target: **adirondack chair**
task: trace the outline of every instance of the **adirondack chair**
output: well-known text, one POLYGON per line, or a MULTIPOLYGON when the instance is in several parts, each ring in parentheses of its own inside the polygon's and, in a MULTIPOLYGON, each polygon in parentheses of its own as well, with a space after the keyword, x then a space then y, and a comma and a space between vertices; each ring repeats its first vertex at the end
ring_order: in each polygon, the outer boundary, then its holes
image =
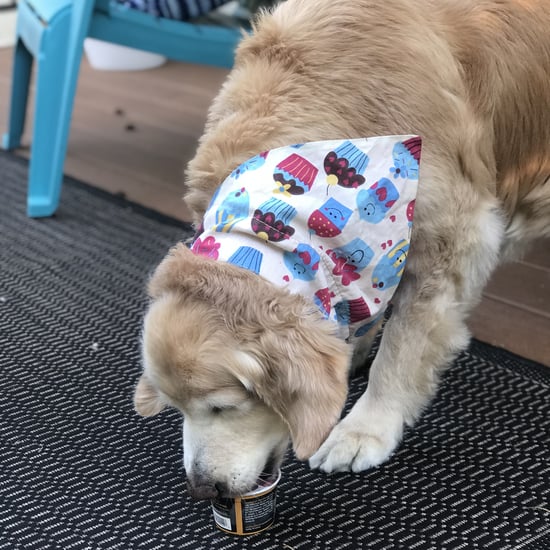
POLYGON ((18 5, 17 40, 15 45, 8 131, 3 137, 2 145, 6 150, 19 147, 24 128, 32 64, 36 58, 37 66, 34 124, 28 183, 27 212, 30 217, 51 216, 58 207, 71 118, 83 47, 84 38, 90 37, 160 54, 174 60, 231 68, 235 48, 242 36, 242 30, 237 26, 223 26, 212 24, 200 24, 155 18, 147 14, 126 8, 113 0, 20 0, 18 5))

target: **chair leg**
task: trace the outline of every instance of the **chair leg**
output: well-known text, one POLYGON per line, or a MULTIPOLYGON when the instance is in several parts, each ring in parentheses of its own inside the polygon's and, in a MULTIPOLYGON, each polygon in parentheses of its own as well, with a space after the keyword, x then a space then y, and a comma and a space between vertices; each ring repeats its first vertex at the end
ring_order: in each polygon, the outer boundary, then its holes
POLYGON ((52 42, 43 46, 47 55, 42 55, 39 62, 35 122, 29 180, 29 189, 27 205, 27 214, 32 217, 50 216, 54 213, 59 203, 71 119, 83 47, 83 42, 89 28, 95 0, 80 0, 73 4, 66 17, 56 19, 56 25, 44 39, 52 42))
POLYGON ((40 51, 37 57, 37 66, 34 123, 31 149, 27 203, 27 214, 32 217, 51 216, 58 206, 62 182, 62 165, 58 166, 56 162, 58 137, 68 134, 68 125, 63 125, 61 120, 63 107, 62 102, 64 81, 67 67, 67 55, 66 50, 70 27, 70 11, 67 10, 61 17, 57 17, 44 34, 40 43, 40 51))
POLYGON ((28 96, 33 59, 33 55, 28 50, 21 39, 18 39, 14 51, 11 90, 10 106, 8 126, 8 132, 4 134, 2 144, 4 149, 13 149, 19 147, 24 129, 28 96))

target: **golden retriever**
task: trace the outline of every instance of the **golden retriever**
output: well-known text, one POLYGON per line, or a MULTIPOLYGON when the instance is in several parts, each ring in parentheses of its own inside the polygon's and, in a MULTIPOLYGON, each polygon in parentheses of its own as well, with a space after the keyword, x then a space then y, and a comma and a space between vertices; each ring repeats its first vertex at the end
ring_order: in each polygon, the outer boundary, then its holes
POLYGON ((237 266, 192 254, 183 244, 175 247, 158 267, 149 284, 151 303, 143 327, 144 370, 135 393, 135 407, 141 415, 156 415, 166 404, 177 408, 184 414, 184 460, 190 493, 198 499, 245 492, 280 466, 290 436, 297 457, 324 471, 361 471, 386 461, 399 443, 405 426, 412 426, 437 390, 439 373, 468 344, 467 318, 496 264, 525 250, 528 240, 550 234, 550 3, 546 0, 287 0, 271 13, 264 13, 238 48, 235 65, 210 110, 206 128, 195 157, 188 165, 186 198, 198 226, 216 189, 236 167, 259 152, 291 144, 321 140, 417 133, 424 143, 409 257, 370 373, 368 389, 341 421, 350 367, 363 363, 379 323, 353 347, 339 338, 312 302, 237 266))

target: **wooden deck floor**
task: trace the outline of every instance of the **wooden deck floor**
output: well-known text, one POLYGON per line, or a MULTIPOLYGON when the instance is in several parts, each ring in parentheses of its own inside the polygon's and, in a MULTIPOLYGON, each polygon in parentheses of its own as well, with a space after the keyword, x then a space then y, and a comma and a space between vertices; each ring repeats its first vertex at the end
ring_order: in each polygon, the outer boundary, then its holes
MULTIPOLYGON (((207 108, 227 74, 226 70, 172 63, 151 71, 128 73, 114 73, 94 71, 84 61, 77 95, 65 172, 84 181, 113 192, 123 193, 130 199, 180 219, 189 220, 188 212, 182 202, 184 166, 193 155, 203 128, 207 108)), ((541 241, 523 261, 499 268, 485 292, 483 300, 470 319, 470 327, 477 338, 512 351, 550 366, 550 241, 541 241)), ((6 128, 11 66, 11 49, 0 49, 0 133, 6 128)), ((32 119, 32 104, 29 115, 29 126, 23 142, 29 144, 32 119)))

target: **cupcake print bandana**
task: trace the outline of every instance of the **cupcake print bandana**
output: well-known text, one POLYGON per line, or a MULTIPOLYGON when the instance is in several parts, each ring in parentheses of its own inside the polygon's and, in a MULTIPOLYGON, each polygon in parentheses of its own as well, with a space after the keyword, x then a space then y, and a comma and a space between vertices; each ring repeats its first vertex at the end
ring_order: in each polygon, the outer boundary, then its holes
POLYGON ((313 302, 326 318, 334 322, 340 336, 348 341, 365 334, 384 312, 403 274, 408 251, 419 173, 421 140, 419 136, 405 135, 313 142, 283 147, 260 153, 235 169, 218 189, 204 217, 202 231, 191 247, 193 252, 211 259, 230 263, 253 272, 293 293, 299 293, 313 302))

